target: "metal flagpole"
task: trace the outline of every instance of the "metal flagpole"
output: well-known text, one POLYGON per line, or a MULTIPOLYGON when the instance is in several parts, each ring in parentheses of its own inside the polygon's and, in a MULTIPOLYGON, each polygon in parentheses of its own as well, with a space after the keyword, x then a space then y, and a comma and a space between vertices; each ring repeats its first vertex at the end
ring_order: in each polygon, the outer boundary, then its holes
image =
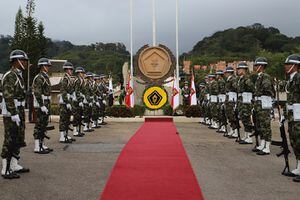
POLYGON ((156 46, 156 3, 155 1, 157 0, 152 0, 152 18, 153 34, 153 46, 156 46))
POLYGON ((130 54, 131 54, 130 61, 131 65, 130 63, 130 75, 132 79, 133 77, 133 0, 130 0, 130 54))
POLYGON ((178 5, 179 4, 178 1, 180 0, 176 0, 176 77, 178 82, 179 80, 179 17, 178 8, 179 10, 178 5))

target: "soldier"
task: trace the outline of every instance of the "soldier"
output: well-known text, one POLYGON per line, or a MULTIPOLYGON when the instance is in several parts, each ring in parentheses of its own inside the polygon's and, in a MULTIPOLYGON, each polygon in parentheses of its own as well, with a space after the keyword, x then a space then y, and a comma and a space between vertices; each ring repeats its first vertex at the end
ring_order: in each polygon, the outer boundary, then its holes
POLYGON ((261 138, 260 145, 252 150, 257 153, 257 155, 270 155, 270 147, 272 135, 271 130, 271 119, 270 114, 272 106, 272 99, 274 96, 274 89, 272 85, 271 77, 267 74, 265 72, 268 63, 266 58, 260 57, 255 60, 254 66, 254 70, 258 75, 255 84, 255 99, 254 108, 257 114, 256 118, 257 124, 257 130, 259 133, 261 138))
POLYGON ((210 85, 209 78, 207 75, 205 78, 205 94, 204 106, 203 106, 205 110, 205 116, 204 121, 205 119, 205 124, 209 126, 211 125, 211 115, 209 101, 210 103, 210 96, 209 89, 210 85))
POLYGON ((24 51, 20 50, 13 50, 10 55, 10 59, 11 69, 3 76, 2 81, 2 88, 3 94, 2 109, 4 129, 4 139, 1 156, 2 158, 2 169, 1 174, 4 179, 10 179, 21 178, 17 173, 22 173, 29 172, 29 169, 25 168, 18 164, 20 148, 26 146, 25 139, 25 96, 26 94, 25 89, 25 85, 23 77, 23 73, 28 66, 28 59, 27 55, 24 51))
POLYGON ((204 114, 205 110, 204 106, 205 96, 205 83, 203 82, 199 84, 199 91, 198 102, 200 109, 200 111, 203 116, 203 121, 202 121, 199 123, 205 124, 205 112, 204 114))
POLYGON ((92 128, 100 128, 102 127, 98 124, 98 120, 100 116, 100 102, 99 102, 101 98, 100 99, 101 94, 100 85, 100 76, 98 75, 94 75, 93 93, 94 100, 92 110, 92 128))
POLYGON ((226 133, 227 117, 226 118, 225 103, 224 105, 226 98, 226 83, 224 79, 224 73, 222 70, 218 70, 216 73, 217 77, 218 87, 218 103, 219 101, 218 108, 218 116, 219 128, 218 132, 222 133, 226 133))
POLYGON ((237 128, 238 124, 236 123, 237 121, 235 116, 234 111, 236 105, 237 99, 237 84, 236 77, 234 74, 234 70, 232 67, 228 66, 225 71, 226 82, 225 87, 226 85, 226 95, 227 95, 225 104, 226 106, 226 112, 230 125, 228 133, 226 136, 228 136, 228 138, 237 138, 238 136, 238 132, 237 128))
POLYGON ((219 127, 218 122, 219 117, 218 110, 218 96, 217 96, 219 93, 218 83, 216 80, 216 75, 214 74, 210 74, 208 75, 210 84, 209 85, 210 103, 210 107, 212 118, 211 122, 211 126, 209 126, 209 128, 216 129, 220 128, 219 127))
POLYGON ((47 154, 54 150, 45 146, 44 141, 45 138, 49 138, 46 135, 46 129, 48 125, 50 107, 51 93, 51 87, 50 80, 48 75, 49 67, 51 67, 51 63, 49 59, 45 58, 41 58, 38 62, 38 66, 40 69, 40 73, 34 78, 32 86, 33 90, 34 106, 37 116, 33 134, 35 141, 35 145, 34 152, 40 154, 47 154))
POLYGON ((75 83, 74 81, 73 105, 73 136, 76 137, 83 137, 85 134, 81 132, 82 118, 84 105, 83 103, 85 98, 84 91, 84 81, 85 71, 83 67, 77 67, 75 70, 76 76, 75 83))
POLYGON ((90 126, 91 119, 92 115, 93 98, 93 93, 92 89, 93 85, 93 75, 91 72, 87 72, 85 76, 85 94, 84 94, 86 99, 85 100, 83 103, 84 103, 84 127, 83 131, 86 132, 90 132, 94 131, 90 126))
POLYGON ((254 85, 250 76, 248 72, 248 65, 243 62, 238 64, 237 71, 237 75, 239 76, 238 85, 237 83, 238 91, 238 99, 239 111, 239 115, 244 126, 244 130, 245 134, 244 136, 239 143, 242 144, 252 144, 253 142, 251 137, 253 129, 253 124, 252 126, 251 120, 252 102, 254 89, 254 85))
POLYGON ((100 76, 100 92, 101 96, 100 94, 100 117, 98 121, 98 124, 102 125, 106 125, 108 123, 104 122, 105 116, 106 102, 105 98, 106 100, 106 95, 108 90, 107 86, 105 84, 105 80, 106 76, 103 74, 101 75, 100 76))
POLYGON ((60 140, 58 140, 62 143, 71 143, 75 140, 68 136, 68 130, 69 132, 71 121, 70 123, 72 112, 72 104, 73 84, 71 78, 74 68, 72 64, 73 63, 67 62, 63 65, 63 69, 65 70, 65 74, 63 78, 61 79, 60 84, 60 96, 59 94, 60 114, 59 126, 60 136, 60 140))
POLYGON ((190 89, 188 85, 188 83, 186 80, 184 87, 182 88, 183 104, 185 106, 191 105, 190 104, 190 92, 191 94, 190 89))
POLYGON ((296 158, 297 164, 296 169, 292 170, 292 173, 298 176, 293 180, 296 182, 300 182, 300 113, 300 75, 299 71, 300 67, 300 55, 290 55, 285 62, 285 71, 288 76, 289 74, 289 79, 286 87, 287 97, 287 110, 288 128, 290 141, 296 158))

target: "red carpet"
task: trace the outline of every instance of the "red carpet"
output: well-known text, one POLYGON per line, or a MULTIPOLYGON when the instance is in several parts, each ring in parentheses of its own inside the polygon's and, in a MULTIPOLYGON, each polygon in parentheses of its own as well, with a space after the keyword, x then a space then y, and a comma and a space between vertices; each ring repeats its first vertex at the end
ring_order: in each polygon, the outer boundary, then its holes
POLYGON ((145 123, 141 126, 134 136, 131 138, 122 151, 114 167, 110 177, 101 196, 101 200, 200 200, 204 199, 190 163, 180 138, 176 133, 177 131, 172 119, 163 118, 159 119, 146 119, 145 123))

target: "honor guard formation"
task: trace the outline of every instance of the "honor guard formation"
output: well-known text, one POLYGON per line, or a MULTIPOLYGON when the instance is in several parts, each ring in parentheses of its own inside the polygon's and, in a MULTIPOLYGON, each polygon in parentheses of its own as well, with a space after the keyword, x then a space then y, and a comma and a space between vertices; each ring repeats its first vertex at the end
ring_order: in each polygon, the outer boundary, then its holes
MULTIPOLYGON (((206 76, 204 81, 199 84, 200 89, 198 102, 204 119, 201 123, 206 125, 211 129, 216 129, 217 132, 230 139, 234 139, 238 143, 242 145, 250 145, 254 143, 252 152, 259 156, 263 156, 270 155, 270 145, 281 146, 282 150, 277 156, 284 156, 286 165, 282 173, 283 175, 293 177, 293 181, 300 182, 300 75, 299 71, 300 63, 300 55, 290 55, 283 64, 286 72, 287 78, 286 82, 283 87, 287 95, 287 100, 279 100, 279 81, 269 76, 265 71, 268 65, 267 59, 262 57, 257 58, 254 63, 253 72, 250 72, 248 65, 244 62, 239 63, 235 71, 233 67, 227 66, 225 71, 219 70, 206 76), (280 125, 280 130, 282 141, 272 141, 271 117, 274 106, 278 110, 280 125), (285 132, 284 124, 287 119, 288 125, 288 130, 290 142, 297 161, 296 168, 290 171, 288 159, 289 150, 287 136, 285 132)), ((187 97, 189 92, 185 87, 182 92, 183 98, 187 97)))
MULTIPOLYGON (((64 75, 60 82, 59 107, 60 118, 59 123, 60 143, 71 143, 77 141, 72 137, 83 137, 86 132, 92 132, 95 128, 99 128, 103 125, 107 125, 104 121, 105 115, 105 107, 108 90, 106 83, 106 76, 94 74, 90 72, 85 72, 84 67, 77 67, 73 76, 74 67, 71 62, 67 62, 63 65, 64 75)), ((19 164, 20 156, 20 149, 26 146, 25 137, 25 110, 26 93, 24 79, 24 72, 28 67, 28 56, 23 50, 13 50, 10 55, 10 60, 11 68, 2 78, 0 94, 1 106, 5 134, 3 146, 1 154, 2 160, 2 167, 1 174, 4 179, 13 179, 20 178, 20 173, 28 173, 30 169, 23 167, 19 164)), ((46 132, 55 128, 48 125, 50 113, 51 97, 51 86, 48 74, 51 64, 50 60, 46 58, 41 58, 38 62, 38 66, 40 71, 33 80, 32 89, 34 106, 36 114, 36 119, 33 136, 35 146, 33 152, 39 154, 48 154, 54 150, 45 145, 45 139, 50 139, 46 132)))

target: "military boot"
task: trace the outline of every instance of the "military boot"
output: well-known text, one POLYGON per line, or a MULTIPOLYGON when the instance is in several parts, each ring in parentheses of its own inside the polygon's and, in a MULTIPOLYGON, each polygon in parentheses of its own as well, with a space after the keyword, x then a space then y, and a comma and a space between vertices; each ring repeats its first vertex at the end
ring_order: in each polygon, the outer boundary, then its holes
POLYGON ((18 173, 27 173, 31 171, 27 168, 25 168, 18 164, 18 160, 14 157, 12 157, 11 160, 10 166, 12 171, 18 173))
POLYGON ((270 146, 271 142, 266 141, 265 144, 265 146, 261 151, 257 152, 257 155, 269 155, 270 153, 270 146))
POLYGON ((10 163, 8 163, 7 159, 2 159, 2 165, 1 176, 5 179, 16 179, 21 177, 17 174, 18 173, 12 171, 10 167, 10 163))
POLYGON ((69 139, 65 131, 61 131, 60 134, 60 138, 59 142, 62 143, 72 143, 72 140, 69 139))
POLYGON ((261 142, 259 146, 257 148, 257 146, 252 149, 253 152, 258 152, 264 149, 266 141, 265 143, 265 140, 261 140, 261 142))
POLYGON ((297 160, 297 164, 296 169, 295 169, 290 172, 296 176, 300 176, 300 160, 297 160))
POLYGON ((78 130, 78 127, 76 126, 74 126, 73 131, 73 136, 76 137, 83 137, 83 134, 80 134, 78 130))
POLYGON ((43 147, 43 143, 42 142, 41 144, 39 139, 35 139, 35 144, 34 153, 41 154, 47 154, 51 152, 43 147))

